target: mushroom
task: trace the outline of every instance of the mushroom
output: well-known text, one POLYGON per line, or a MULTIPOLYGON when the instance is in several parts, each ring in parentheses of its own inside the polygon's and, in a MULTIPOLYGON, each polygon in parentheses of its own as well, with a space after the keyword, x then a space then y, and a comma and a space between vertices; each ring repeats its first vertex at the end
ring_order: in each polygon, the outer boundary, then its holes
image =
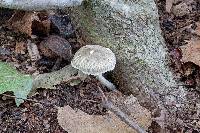
POLYGON ((102 47, 104 46, 94 45, 87 45, 82 47, 75 53, 75 54, 71 62, 72 67, 73 67, 81 71, 85 74, 90 75, 92 75, 96 76, 99 81, 109 89, 115 91, 116 88, 115 85, 110 82, 101 75, 104 73, 112 70, 115 68, 116 60, 115 54, 108 48, 102 47))

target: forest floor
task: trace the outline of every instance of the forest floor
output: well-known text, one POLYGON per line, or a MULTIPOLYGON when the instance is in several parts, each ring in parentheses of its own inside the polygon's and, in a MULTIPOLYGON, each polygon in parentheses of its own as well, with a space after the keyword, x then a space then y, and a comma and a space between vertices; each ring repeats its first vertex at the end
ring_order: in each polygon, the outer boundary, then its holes
MULTIPOLYGON (((65 133, 66 131, 58 124, 57 115, 57 107, 62 107, 68 105, 74 109, 79 109, 89 114, 98 115, 103 115, 108 111, 101 105, 101 96, 96 88, 101 87, 105 92, 109 92, 106 88, 101 86, 99 82, 93 77, 88 77, 85 81, 77 85, 73 86, 66 84, 57 85, 57 89, 53 90, 45 89, 38 89, 34 95, 28 97, 28 99, 18 107, 16 105, 13 97, 7 96, 13 94, 10 92, 0 95, 0 132, 3 133, 34 133, 38 132, 45 133, 49 132, 54 133, 65 133)), ((44 53, 50 50, 43 50, 43 48, 39 47, 39 51, 40 59, 33 61, 31 58, 25 45, 29 40, 38 46, 40 45, 41 41, 48 37, 50 34, 64 37, 72 46, 72 53, 75 53, 79 48, 85 44, 80 31, 73 31, 73 26, 67 17, 65 21, 69 24, 63 26, 67 28, 69 33, 63 33, 61 24, 56 25, 55 23, 61 23, 56 20, 53 26, 52 25, 45 27, 47 23, 46 22, 45 13, 39 14, 43 17, 40 17, 41 23, 25 18, 23 19, 29 23, 23 22, 28 29, 24 31, 20 24, 15 24, 15 19, 19 19, 19 15, 24 14, 24 12, 17 13, 13 10, 4 9, 0 9, 0 60, 6 62, 12 63, 18 71, 28 74, 45 73, 54 71, 59 69, 70 63, 69 59, 62 61, 56 64, 59 55, 55 55, 55 53, 46 54, 44 53), (35 30, 33 27, 39 27, 41 28, 35 30)), ((200 2, 193 0, 174 0, 174 3, 166 3, 165 0, 157 0, 159 12, 161 29, 168 48, 169 53, 171 56, 171 62, 170 66, 180 83, 188 88, 191 92, 190 99, 200 99, 200 94, 198 90, 200 86, 200 67, 199 69, 200 61, 197 57, 200 57, 200 51, 198 54, 198 47, 187 49, 183 47, 189 44, 198 43, 200 36, 200 2)), ((187 124, 180 127, 171 127, 171 131, 176 128, 173 132, 176 133, 196 133, 200 131, 199 115, 195 120, 187 119, 193 117, 192 111, 191 112, 182 116, 185 121, 187 121, 187 124)), ((152 125, 148 132, 157 132, 155 125, 152 125)), ((64 16, 63 12, 58 11, 59 15, 64 16)), ((197 110, 193 110, 193 112, 197 112, 197 110)), ((189 103, 192 105, 196 103, 189 103)), ((55 19, 61 19, 59 18, 52 18, 55 19)), ((189 110, 192 110, 191 106, 189 110)))

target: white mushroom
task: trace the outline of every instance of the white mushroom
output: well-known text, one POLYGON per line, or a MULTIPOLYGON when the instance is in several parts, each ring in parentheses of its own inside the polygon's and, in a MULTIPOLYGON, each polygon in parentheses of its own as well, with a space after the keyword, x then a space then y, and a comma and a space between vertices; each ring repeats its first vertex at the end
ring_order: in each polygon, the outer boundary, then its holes
POLYGON ((116 60, 115 54, 108 48, 103 47, 98 45, 86 45, 81 48, 75 53, 74 57, 71 62, 72 67, 73 67, 79 70, 88 75, 92 75, 96 76, 99 81, 109 89, 114 90, 115 90, 116 87, 110 82, 101 75, 104 73, 112 70, 115 68, 116 60))

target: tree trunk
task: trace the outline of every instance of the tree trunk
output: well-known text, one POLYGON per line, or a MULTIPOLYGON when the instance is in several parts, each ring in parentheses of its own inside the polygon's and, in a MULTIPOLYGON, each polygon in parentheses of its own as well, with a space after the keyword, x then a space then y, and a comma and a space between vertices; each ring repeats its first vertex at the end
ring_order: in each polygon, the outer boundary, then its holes
MULTIPOLYGON (((155 95, 174 95, 183 100, 185 95, 184 88, 173 89, 177 87, 173 76, 168 67, 168 58, 166 46, 163 38, 161 35, 161 33, 156 5, 153 0, 135 0, 134 2, 130 1, 122 0, 118 1, 102 0, 93 0, 93 2, 84 2, 81 7, 76 8, 72 8, 68 11, 76 23, 77 28, 80 28, 86 36, 89 43, 99 44, 103 46, 108 47, 114 51, 117 57, 117 66, 114 72, 114 76, 115 81, 119 86, 121 90, 129 91, 140 99, 145 101, 151 97, 156 101, 153 102, 157 103, 161 100, 155 95)), ((156 106, 157 104, 153 104, 156 106)))

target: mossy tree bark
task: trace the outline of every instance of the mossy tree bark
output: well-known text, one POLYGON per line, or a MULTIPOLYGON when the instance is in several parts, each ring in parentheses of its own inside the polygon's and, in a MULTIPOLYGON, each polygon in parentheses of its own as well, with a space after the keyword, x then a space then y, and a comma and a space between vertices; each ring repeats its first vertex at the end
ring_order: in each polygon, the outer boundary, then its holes
POLYGON ((154 0, 136 0, 132 1, 122 0, 117 1, 103 0, 94 0, 92 1, 87 1, 82 4, 82 6, 68 10, 72 17, 76 23, 75 25, 83 31, 90 43, 99 44, 108 47, 114 51, 117 57, 117 66, 114 72, 115 83, 118 83, 120 89, 127 91, 129 91, 139 98, 140 100, 145 102, 149 99, 153 98, 155 100, 148 100, 155 102, 154 107, 157 106, 160 101, 160 96, 167 95, 174 95, 178 97, 177 101, 183 101, 185 93, 184 88, 174 89, 177 87, 173 76, 168 67, 168 58, 166 46, 163 38, 161 35, 156 4, 155 4, 154 0))

